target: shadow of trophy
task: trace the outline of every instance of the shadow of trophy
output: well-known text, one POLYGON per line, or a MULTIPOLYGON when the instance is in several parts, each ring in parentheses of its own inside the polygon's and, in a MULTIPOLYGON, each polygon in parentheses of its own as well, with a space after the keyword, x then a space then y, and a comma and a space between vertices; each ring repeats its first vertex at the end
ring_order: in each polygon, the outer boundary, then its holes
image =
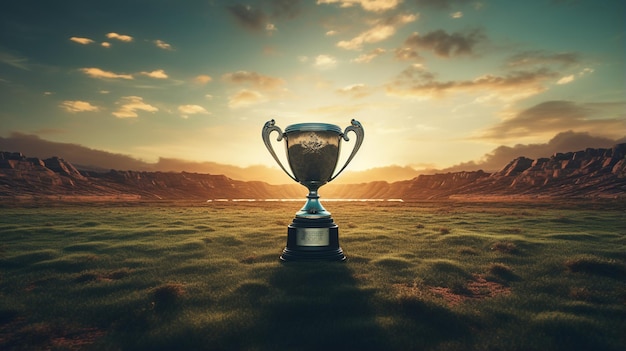
POLYGON ((339 244, 338 227, 334 222, 330 213, 320 204, 318 191, 320 187, 336 178, 346 167, 353 158, 362 144, 364 136, 364 130, 360 123, 353 119, 350 125, 342 132, 341 128, 333 124, 319 123, 303 123, 286 126, 284 134, 273 120, 266 122, 262 131, 262 138, 268 150, 284 172, 295 181, 305 186, 309 191, 305 205, 297 212, 292 222, 288 227, 287 244, 279 258, 283 261, 345 261, 345 256, 339 244), (352 152, 344 164, 337 173, 333 175, 339 159, 341 140, 349 141, 347 134, 351 131, 355 133, 356 139, 352 152), (277 141, 285 140, 287 158, 292 174, 289 173, 278 158, 270 142, 270 134, 275 131, 278 133, 277 141))

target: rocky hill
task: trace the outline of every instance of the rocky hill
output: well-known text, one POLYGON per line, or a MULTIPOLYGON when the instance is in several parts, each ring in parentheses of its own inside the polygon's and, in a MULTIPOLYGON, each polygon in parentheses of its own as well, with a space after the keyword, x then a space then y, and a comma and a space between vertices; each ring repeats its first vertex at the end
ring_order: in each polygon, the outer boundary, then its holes
MULTIPOLYGON (((319 190, 323 198, 378 199, 400 198, 406 200, 414 200, 496 198, 626 198, 626 144, 618 144, 611 148, 603 149, 588 149, 581 151, 555 154, 550 157, 533 160, 523 157, 516 158, 499 171, 490 174, 482 171, 445 173, 419 176, 409 180, 390 183, 382 181, 359 184, 328 184, 319 190)), ((79 171, 71 164, 58 157, 46 159, 28 158, 20 153, 10 152, 0 152, 0 198, 11 199, 126 200, 185 199, 189 200, 234 199, 304 198, 307 190, 299 184, 281 185, 272 185, 262 182, 249 182, 233 180, 225 176, 184 172, 180 173, 127 171, 91 172, 79 171)))
POLYGON ((261 182, 247 182, 234 180, 222 175, 214 175, 182 172, 182 173, 125 171, 113 170, 107 172, 79 171, 67 161, 57 157, 47 159, 29 158, 17 152, 0 152, 0 198, 33 199, 92 200, 134 200, 179 199, 202 200, 220 198, 274 198, 276 193, 294 197, 301 197, 303 192, 299 185, 287 186, 272 185, 261 182))
POLYGON ((626 198, 626 144, 618 144, 611 148, 603 149, 588 149, 581 151, 555 154, 548 158, 541 158, 534 160, 524 157, 515 158, 499 171, 490 174, 482 171, 445 173, 446 174, 421 175, 411 180, 391 183, 380 182, 355 185, 336 186, 329 184, 327 189, 342 197, 371 198, 401 198, 405 200, 412 200, 462 198, 599 198, 626 198))

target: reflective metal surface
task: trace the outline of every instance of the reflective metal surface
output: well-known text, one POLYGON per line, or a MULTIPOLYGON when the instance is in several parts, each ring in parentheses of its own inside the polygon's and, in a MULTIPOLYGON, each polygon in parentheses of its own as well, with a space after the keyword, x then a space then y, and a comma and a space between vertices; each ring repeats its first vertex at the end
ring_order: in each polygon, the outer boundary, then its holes
POLYGON ((296 228, 296 244, 299 246, 329 246, 329 228, 296 228))
POLYGON ((312 219, 321 218, 330 218, 330 212, 326 211, 319 201, 318 188, 337 177, 346 167, 353 158, 363 142, 364 132, 360 123, 353 119, 348 127, 342 132, 340 127, 332 124, 320 123, 303 123, 287 126, 284 132, 276 125, 274 119, 266 122, 262 131, 262 137, 268 150, 284 172, 294 180, 305 186, 309 189, 307 201, 302 209, 296 213, 296 217, 312 219), (351 154, 345 163, 337 173, 333 175, 338 163, 340 153, 341 139, 349 141, 347 132, 354 132, 357 138, 351 154), (273 131, 278 133, 277 142, 285 139, 286 153, 291 174, 285 168, 277 156, 271 144, 270 135, 273 131))
POLYGON ((286 137, 286 143, 287 157, 291 169, 297 181, 307 186, 311 183, 320 186, 328 182, 331 178, 337 164, 339 157, 339 145, 341 137, 341 132, 333 131, 292 131, 285 133, 286 137))

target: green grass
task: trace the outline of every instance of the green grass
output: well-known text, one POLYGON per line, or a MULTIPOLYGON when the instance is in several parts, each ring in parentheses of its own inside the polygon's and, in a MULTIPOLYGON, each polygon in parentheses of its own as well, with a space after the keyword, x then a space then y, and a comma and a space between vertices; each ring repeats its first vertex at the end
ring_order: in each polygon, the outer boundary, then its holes
POLYGON ((451 202, 399 203, 325 203, 340 228, 340 242, 349 260, 344 263, 280 263, 278 257, 286 242, 286 227, 300 203, 230 203, 62 204, 0 208, 0 350, 279 350, 626 350, 626 213, 624 204, 608 201, 579 203, 473 203, 451 202))

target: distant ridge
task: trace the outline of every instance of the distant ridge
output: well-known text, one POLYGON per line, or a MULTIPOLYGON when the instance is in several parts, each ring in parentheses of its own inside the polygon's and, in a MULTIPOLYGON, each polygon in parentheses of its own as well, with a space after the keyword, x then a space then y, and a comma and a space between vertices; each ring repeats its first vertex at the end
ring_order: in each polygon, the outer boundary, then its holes
MULTIPOLYGON (((626 199, 626 142, 610 148, 590 148, 576 152, 558 153, 546 158, 531 159, 519 156, 497 172, 465 171, 418 176, 410 180, 389 183, 380 181, 358 184, 328 184, 319 190, 323 198, 429 200, 455 199, 572 198, 613 198, 626 199)), ((85 201, 98 200, 110 201, 125 200, 197 200, 220 199, 279 199, 304 198, 307 189, 297 183, 286 185, 273 185, 263 182, 234 180, 223 175, 216 175, 184 172, 110 171, 80 171, 70 163, 58 157, 44 159, 30 158, 18 152, 0 152, 0 197, 26 200, 33 199, 47 199, 85 201)))
POLYGON ((350 194, 358 198, 401 198, 405 200, 413 200, 499 198, 626 198, 626 142, 610 148, 587 149, 582 151, 555 154, 550 157, 533 160, 525 157, 519 157, 511 161, 499 171, 490 174, 482 171, 444 173, 429 175, 421 175, 411 180, 390 183, 376 182, 358 185, 339 185, 329 184, 327 190, 338 197, 345 197, 350 194))

